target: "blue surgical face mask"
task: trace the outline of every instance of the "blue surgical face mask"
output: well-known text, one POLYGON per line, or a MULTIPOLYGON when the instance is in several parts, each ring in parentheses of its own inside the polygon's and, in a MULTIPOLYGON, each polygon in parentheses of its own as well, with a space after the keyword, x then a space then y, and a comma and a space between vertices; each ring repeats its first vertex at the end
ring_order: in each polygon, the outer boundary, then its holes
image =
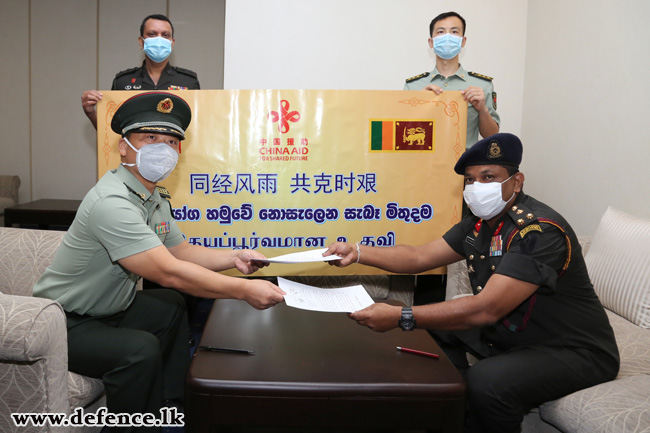
POLYGON ((449 33, 444 34, 433 38, 433 49, 435 54, 440 57, 444 59, 451 59, 455 57, 460 53, 462 46, 462 42, 463 38, 449 33))
POLYGON ((144 51, 147 56, 153 61, 157 63, 161 63, 168 58, 172 51, 172 42, 168 39, 161 37, 151 37, 144 39, 144 51))

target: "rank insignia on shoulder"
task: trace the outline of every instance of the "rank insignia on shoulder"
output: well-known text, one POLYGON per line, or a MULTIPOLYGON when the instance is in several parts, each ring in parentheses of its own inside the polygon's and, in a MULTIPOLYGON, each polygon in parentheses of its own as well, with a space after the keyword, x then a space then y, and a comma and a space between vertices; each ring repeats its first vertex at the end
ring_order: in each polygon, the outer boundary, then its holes
POLYGON ((194 78, 197 78, 197 73, 191 70, 180 67, 173 67, 174 70, 180 73, 182 73, 186 75, 188 75, 194 78))
POLYGON ((420 74, 406 79, 406 83, 409 83, 420 79, 425 77, 429 76, 430 73, 429 72, 425 72, 425 73, 420 74))
POLYGON ((121 77, 121 76, 132 73, 138 70, 140 68, 136 67, 133 67, 135 68, 131 68, 118 72, 115 76, 115 78, 121 77))
POLYGON ((156 188, 158 191, 160 196, 167 199, 171 199, 171 196, 169 192, 165 187, 161 186, 156 186, 156 188))
POLYGON ((493 77, 491 77, 481 74, 474 72, 468 72, 468 74, 474 77, 483 79, 488 81, 492 81, 493 79, 493 77))

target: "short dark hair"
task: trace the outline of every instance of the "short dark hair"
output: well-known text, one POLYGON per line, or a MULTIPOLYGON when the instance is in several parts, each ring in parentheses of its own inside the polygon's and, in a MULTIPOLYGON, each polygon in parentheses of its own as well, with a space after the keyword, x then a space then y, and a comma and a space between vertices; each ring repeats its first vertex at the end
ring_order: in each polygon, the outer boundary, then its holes
POLYGON ((446 12, 439 15, 432 20, 429 26, 429 36, 432 36, 435 24, 437 22, 446 18, 451 17, 456 17, 460 19, 462 23, 463 28, 462 29, 462 33, 464 37, 466 29, 466 22, 464 18, 456 12, 450 11, 451 12, 446 12))
POLYGON ((169 19, 169 18, 164 15, 160 14, 153 14, 144 18, 142 22, 140 27, 140 31, 141 37, 144 37, 144 30, 146 21, 150 19, 165 21, 169 23, 171 27, 172 31, 172 39, 174 35, 174 28, 172 23, 169 19))
POLYGON ((513 176, 515 174, 519 172, 519 171, 518 167, 508 166, 504 166, 504 169, 505 167, 509 176, 513 176))

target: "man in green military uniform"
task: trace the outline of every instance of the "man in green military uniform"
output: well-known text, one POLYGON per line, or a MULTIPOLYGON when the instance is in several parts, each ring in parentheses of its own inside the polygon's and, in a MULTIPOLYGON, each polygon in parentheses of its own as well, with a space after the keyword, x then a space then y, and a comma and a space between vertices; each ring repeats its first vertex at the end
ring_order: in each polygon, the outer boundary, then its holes
MULTIPOLYGON (((190 70, 170 65, 168 58, 175 42, 173 24, 165 15, 155 14, 144 18, 140 27, 140 36, 138 40, 141 48, 146 55, 141 66, 125 70, 116 74, 110 90, 199 90, 200 86, 196 73, 190 70)), ((102 93, 96 90, 88 90, 82 94, 81 100, 84 112, 96 129, 97 121, 95 107, 98 101, 102 99, 102 93)))
POLYGON ((34 296, 58 300, 67 314, 69 369, 74 372, 103 380, 106 391, 108 411, 112 413, 157 413, 165 400, 182 399, 184 392, 184 380, 189 361, 187 316, 182 296, 174 289, 135 290, 137 281, 142 276, 162 287, 172 287, 182 292, 206 298, 232 298, 244 300, 255 308, 264 309, 283 301, 283 292, 271 282, 261 279, 242 279, 223 275, 217 272, 235 267, 245 275, 258 270, 260 253, 250 250, 215 250, 189 244, 174 221, 166 190, 156 185, 174 170, 179 154, 179 146, 191 119, 190 107, 183 99, 163 91, 138 94, 124 102, 117 110, 111 122, 111 129, 122 136, 118 144, 122 162, 119 167, 106 173, 85 197, 51 264, 34 286, 34 296))
POLYGON ((499 133, 478 142, 461 156, 454 170, 465 178, 464 198, 473 214, 466 217, 440 238, 422 246, 373 247, 334 242, 323 255, 336 254, 343 258, 330 264, 345 266, 356 262, 396 273, 416 274, 465 259, 474 295, 433 304, 408 308, 379 303, 349 315, 359 323, 380 332, 400 327, 404 330, 420 328, 429 330, 441 347, 467 380, 467 432, 502 433, 519 432, 523 417, 527 412, 543 403, 615 378, 619 367, 619 355, 614 335, 606 314, 593 289, 576 235, 565 219, 551 208, 523 192, 524 174, 518 171, 523 149, 520 140, 512 134, 499 133), (468 362, 467 352, 479 359, 471 367, 468 362))
POLYGON ((404 90, 429 90, 439 94, 443 91, 448 90, 461 91, 465 99, 469 103, 468 110, 466 144, 467 149, 479 139, 479 133, 483 138, 499 132, 500 117, 496 111, 497 105, 497 98, 492 82, 492 78, 475 72, 468 72, 460 65, 459 58, 461 48, 465 46, 466 40, 465 34, 466 26, 464 18, 454 12, 448 12, 439 15, 431 21, 429 28, 429 36, 428 43, 436 55, 436 66, 433 71, 421 74, 406 80, 404 90))

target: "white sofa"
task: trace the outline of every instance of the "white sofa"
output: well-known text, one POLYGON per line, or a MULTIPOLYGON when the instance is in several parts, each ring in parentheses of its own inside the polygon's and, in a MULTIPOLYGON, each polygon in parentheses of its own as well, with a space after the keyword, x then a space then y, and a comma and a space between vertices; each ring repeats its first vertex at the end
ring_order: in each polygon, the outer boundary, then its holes
MULTIPOLYGON (((601 301, 605 307, 615 334, 621 357, 621 366, 617 379, 569 395, 543 405, 526 416, 522 428, 523 433, 631 433, 650 432, 650 254, 650 220, 634 217, 610 207, 605 213, 594 235, 579 239, 592 282, 601 301)), ((471 293, 465 262, 461 261, 448 267, 447 299, 471 293)))
MULTIPOLYGON (((32 297, 32 287, 49 264, 65 232, 21 229, 0 227, 0 432, 6 433, 11 432, 29 433, 36 432, 67 432, 72 430, 65 427, 16 427, 11 417, 11 413, 64 413, 68 415, 77 407, 83 407, 85 412, 93 412, 106 404, 101 380, 89 378, 68 371, 67 336, 64 311, 56 301, 32 297)), ((100 431, 98 427, 78 427, 71 431, 100 431)))

